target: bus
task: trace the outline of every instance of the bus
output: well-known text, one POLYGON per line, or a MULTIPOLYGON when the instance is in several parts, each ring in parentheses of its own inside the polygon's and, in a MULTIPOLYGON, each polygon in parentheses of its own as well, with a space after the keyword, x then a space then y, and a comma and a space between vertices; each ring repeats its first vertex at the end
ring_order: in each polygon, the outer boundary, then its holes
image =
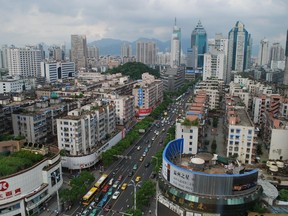
POLYGON ((96 187, 92 187, 83 197, 82 200, 82 204, 86 206, 88 206, 90 203, 94 198, 96 194, 98 189, 96 187))
POLYGON ((101 189, 104 185, 108 179, 108 175, 107 174, 103 174, 98 180, 95 184, 94 187, 99 188, 97 189, 101 189))

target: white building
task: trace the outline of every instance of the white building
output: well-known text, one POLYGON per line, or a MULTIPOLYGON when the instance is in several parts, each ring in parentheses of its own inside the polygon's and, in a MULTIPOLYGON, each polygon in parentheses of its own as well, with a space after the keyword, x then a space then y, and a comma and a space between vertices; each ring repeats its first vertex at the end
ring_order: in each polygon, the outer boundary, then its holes
POLYGON ((39 77, 41 72, 40 68, 40 64, 42 59, 42 55, 41 50, 39 50, 34 47, 29 47, 21 48, 11 47, 6 49, 7 55, 7 61, 8 65, 9 75, 14 76, 18 76, 31 77, 29 76, 39 77))
POLYGON ((214 51, 209 52, 204 54, 204 58, 203 75, 203 80, 207 80, 209 78, 216 78, 221 80, 225 80, 225 55, 223 52, 219 52, 214 50, 214 51))
POLYGON ((173 68, 179 66, 181 61, 181 28, 179 28, 176 24, 176 20, 175 18, 175 23, 173 27, 173 31, 171 39, 171 49, 170 66, 173 68))
MULTIPOLYGON (((176 121, 176 128, 175 139, 182 138, 184 139, 183 152, 185 154, 196 154, 198 150, 198 126, 190 126, 183 124, 184 120, 182 118, 180 121, 180 119, 176 121)), ((195 119, 197 120, 197 116, 195 119)))
POLYGON ((54 83, 60 80, 64 80, 69 78, 67 77, 74 77, 75 71, 75 63, 73 62, 41 62, 41 77, 44 77, 46 82, 49 83, 54 83))
POLYGON ((100 147, 100 141, 104 140, 108 134, 112 134, 116 130, 115 111, 115 106, 113 103, 101 106, 101 103, 96 103, 81 107, 81 108, 70 111, 67 116, 57 120, 57 127, 58 147, 60 150, 64 150, 70 155, 74 156, 81 155, 85 155, 89 154, 95 150, 100 147))
POLYGON ((262 66, 264 65, 268 65, 269 61, 269 41, 265 38, 260 41, 260 47, 258 55, 258 65, 262 66))
POLYGON ((121 46, 121 55, 122 61, 125 57, 129 58, 132 57, 132 45, 127 43, 123 43, 121 46))
POLYGON ((1 184, 1 188, 0 211, 0 215, 6 216, 19 215, 38 215, 42 212, 44 207, 46 207, 45 204, 58 189, 62 186, 63 182, 62 175, 61 160, 59 152, 51 158, 46 158, 40 162, 31 166, 27 169, 23 170, 12 175, 2 177, 1 184))
POLYGON ((1 94, 6 93, 20 93, 26 90, 30 90, 35 87, 35 79, 33 78, 29 78, 11 77, 5 77, 4 79, 0 80, 0 92, 1 94))

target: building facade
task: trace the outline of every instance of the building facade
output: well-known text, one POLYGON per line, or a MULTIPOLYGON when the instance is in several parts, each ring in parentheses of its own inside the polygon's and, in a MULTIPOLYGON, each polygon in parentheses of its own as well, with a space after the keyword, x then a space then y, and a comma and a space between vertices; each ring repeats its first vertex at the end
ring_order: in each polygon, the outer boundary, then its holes
POLYGON ((21 93, 26 90, 30 90, 33 88, 35 88, 35 78, 30 77, 30 78, 11 77, 7 77, 1 80, 0 81, 0 94, 11 93, 21 93))
POLYGON ((87 53, 88 55, 87 49, 87 45, 86 36, 84 35, 71 35, 71 61, 75 63, 75 67, 77 71, 78 70, 81 68, 87 68, 87 53))
POLYGON ((136 45, 136 61, 148 65, 155 65, 156 59, 156 45, 154 42, 150 42, 138 41, 136 45))
POLYGON ((197 62, 197 68, 202 68, 204 64, 204 59, 203 61, 204 56, 204 52, 205 54, 207 50, 207 35, 205 30, 201 23, 201 21, 199 21, 197 25, 193 31, 192 30, 191 39, 191 47, 195 53, 196 49, 198 51, 197 57, 198 55, 197 62))
POLYGON ((231 72, 233 71, 242 72, 249 67, 250 63, 251 52, 252 46, 252 41, 251 36, 245 28, 244 24, 239 21, 237 21, 235 26, 232 28, 228 34, 228 58, 226 82, 229 83, 231 80, 231 72))
POLYGON ((269 61, 269 41, 265 38, 260 41, 260 47, 258 55, 258 65, 261 66, 268 65, 269 61))
POLYGON ((181 28, 178 27, 176 23, 176 17, 175 19, 175 23, 173 27, 172 37, 171 38, 171 50, 170 65, 172 68, 180 66, 181 60, 181 28))
POLYGON ((42 59, 41 51, 33 47, 17 48, 13 46, 10 47, 5 49, 7 61, 8 71, 9 69, 9 75, 13 76, 34 77, 39 77, 41 72, 40 68, 40 64, 42 59))

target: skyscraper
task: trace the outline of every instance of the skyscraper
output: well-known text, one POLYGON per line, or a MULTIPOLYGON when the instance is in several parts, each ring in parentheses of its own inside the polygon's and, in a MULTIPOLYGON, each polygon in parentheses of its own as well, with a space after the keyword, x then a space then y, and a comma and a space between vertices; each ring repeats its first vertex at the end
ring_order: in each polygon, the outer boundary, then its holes
POLYGON ((269 41, 265 38, 260 41, 260 47, 258 55, 258 65, 263 66, 263 65, 267 65, 269 61, 269 41))
POLYGON ((203 68, 204 58, 204 53, 206 53, 207 47, 207 35, 205 30, 201 23, 200 19, 198 23, 198 24, 192 32, 191 37, 191 47, 193 51, 196 51, 196 47, 198 52, 197 68, 203 68))
POLYGON ((170 62, 170 66, 173 68, 175 68, 179 66, 181 61, 181 28, 177 27, 176 23, 176 19, 175 17, 175 22, 173 28, 172 36, 171 41, 171 49, 170 62))
POLYGON ((269 63, 271 63, 271 61, 281 61, 285 60, 284 50, 280 43, 278 42, 274 43, 273 43, 270 49, 270 54, 269 63))
POLYGON ((286 59, 285 60, 286 62, 285 63, 284 78, 283 83, 284 85, 288 85, 288 31, 287 29, 286 42, 285 55, 286 59))
POLYGON ((249 34, 245 28, 244 24, 239 21, 237 21, 235 26, 232 28, 228 34, 228 63, 227 70, 226 83, 229 83, 231 80, 231 72, 234 71, 242 72, 250 66, 250 62, 252 43, 251 35, 249 34))
POLYGON ((87 68, 87 47, 86 36, 84 35, 71 35, 71 62, 72 60, 75 64, 76 71, 77 70, 79 70, 81 68, 87 68))
POLYGON ((156 61, 156 44, 153 42, 148 42, 138 41, 137 43, 136 50, 136 54, 137 62, 141 62, 144 64, 150 65, 154 65, 156 61))
POLYGON ((128 58, 132 57, 132 48, 131 44, 125 43, 124 42, 121 46, 121 58, 123 59, 124 57, 128 57, 128 58))

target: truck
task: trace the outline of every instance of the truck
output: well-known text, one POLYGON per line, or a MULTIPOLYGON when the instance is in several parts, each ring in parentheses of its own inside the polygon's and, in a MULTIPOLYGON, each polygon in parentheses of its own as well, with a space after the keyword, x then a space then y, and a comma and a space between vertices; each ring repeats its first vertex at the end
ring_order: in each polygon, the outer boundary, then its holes
POLYGON ((141 134, 145 133, 145 129, 139 129, 139 133, 141 134))

